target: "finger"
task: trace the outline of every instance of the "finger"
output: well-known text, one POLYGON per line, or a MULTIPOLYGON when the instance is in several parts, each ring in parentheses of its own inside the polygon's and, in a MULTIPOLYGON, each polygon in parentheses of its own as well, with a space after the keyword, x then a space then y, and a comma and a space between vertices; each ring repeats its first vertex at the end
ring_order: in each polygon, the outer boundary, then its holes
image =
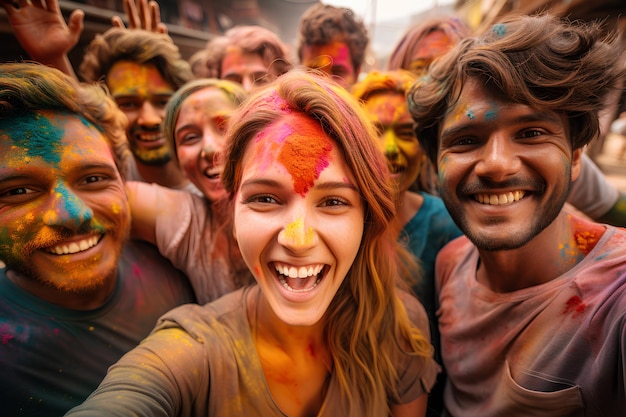
POLYGON ((128 22, 128 28, 137 28, 140 23, 139 15, 138 15, 134 0, 124 0, 123 3, 128 22))
POLYGON ((13 2, 14 7, 18 8, 22 8, 27 7, 31 5, 31 1, 29 0, 19 0, 15 1, 15 0, 13 2))
POLYGON ((60 7, 58 1, 59 0, 46 0, 48 10, 55 11, 60 15, 61 15, 60 7))
POLYGON ((68 21, 68 27, 70 31, 74 38, 74 39, 78 40, 84 28, 84 18, 85 14, 83 10, 79 9, 75 9, 70 15, 68 21))
POLYGON ((4 8, 9 19, 11 19, 15 11, 15 8, 12 1, 10 1, 0 0, 0 7, 4 8))
POLYGON ((160 13, 160 6, 156 1, 152 0, 149 2, 152 25, 151 31, 156 32, 163 33, 161 29, 164 24, 161 20, 160 13))
POLYGON ((121 17, 116 15, 117 16, 113 16, 111 19, 112 26, 117 28, 126 29, 126 27, 121 17))
POLYGON ((147 30, 152 30, 152 27, 150 7, 147 0, 140 0, 139 7, 139 15, 141 22, 141 28, 147 30))
POLYGON ((162 22, 159 22, 157 26, 157 32, 161 34, 168 34, 168 29, 166 24, 162 22))
POLYGON ((20 2, 16 0, 2 0, 0 3, 1 6, 6 10, 7 14, 10 18, 16 15, 14 14, 17 13, 19 9, 23 8, 24 6, 20 4, 20 2))

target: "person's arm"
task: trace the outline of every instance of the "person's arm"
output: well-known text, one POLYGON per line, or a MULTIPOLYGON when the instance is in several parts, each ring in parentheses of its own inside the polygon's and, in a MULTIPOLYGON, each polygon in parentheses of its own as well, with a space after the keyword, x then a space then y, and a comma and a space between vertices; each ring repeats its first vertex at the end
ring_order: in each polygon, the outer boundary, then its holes
POLYGON ((131 213, 131 237, 143 240, 156 245, 156 226, 157 218, 160 213, 158 207, 160 189, 147 183, 134 181, 128 181, 126 184, 126 190, 131 213))
POLYGON ((415 400, 409 403, 405 404, 396 404, 391 406, 391 413, 392 417, 424 417, 426 413, 427 406, 428 396, 427 394, 423 394, 415 400))
POLYGON ((58 0, 36 1, 30 1, 20 0, 16 1, 0 0, 0 5, 5 9, 14 33, 18 41, 22 47, 34 61, 56 68, 73 77, 77 78, 68 56, 69 51, 75 47, 83 30, 84 12, 79 9, 73 11, 69 17, 67 25, 59 7, 58 0))
POLYGON ((161 417, 184 415, 192 415, 197 393, 205 392, 208 397, 208 364, 204 354, 203 345, 182 329, 175 327, 157 330, 150 335, 138 346, 126 354, 115 364, 110 367, 105 377, 96 390, 80 405, 70 410, 65 416, 79 417, 128 416, 161 417))
MULTIPOLYGON (((159 247, 159 242, 157 242, 157 227, 165 222, 174 222, 178 225, 181 221, 181 215, 182 211, 181 207, 183 199, 193 198, 191 193, 187 191, 168 188, 158 184, 135 181, 126 181, 126 191, 131 213, 131 237, 149 242, 159 247)), ((189 205, 184 205, 184 207, 189 207, 189 205)))

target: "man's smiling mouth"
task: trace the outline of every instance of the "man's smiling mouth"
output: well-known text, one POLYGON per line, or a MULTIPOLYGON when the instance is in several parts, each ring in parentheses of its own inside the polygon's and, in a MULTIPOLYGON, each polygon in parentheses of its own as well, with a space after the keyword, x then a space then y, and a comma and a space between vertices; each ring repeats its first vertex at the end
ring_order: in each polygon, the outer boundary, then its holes
POLYGON ((521 190, 516 191, 512 192, 497 194, 484 194, 486 193, 476 194, 474 197, 475 200, 482 204, 495 205, 504 205, 512 203, 521 199, 525 196, 526 192, 521 190))
POLYGON ((102 235, 96 235, 79 241, 68 244, 63 244, 54 246, 46 249, 46 251, 52 254, 61 255, 73 254, 87 250, 97 245, 102 235))

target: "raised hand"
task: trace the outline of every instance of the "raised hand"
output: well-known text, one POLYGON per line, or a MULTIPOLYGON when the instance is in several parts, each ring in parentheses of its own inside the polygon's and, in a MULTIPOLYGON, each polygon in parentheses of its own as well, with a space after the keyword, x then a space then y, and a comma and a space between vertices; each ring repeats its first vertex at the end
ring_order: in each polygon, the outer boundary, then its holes
MULTIPOLYGON (((124 0, 123 3, 126 15, 128 19, 128 29, 142 29, 157 33, 167 34, 168 30, 166 24, 161 21, 160 12, 160 8, 158 4, 155 0, 139 0, 139 4, 137 5, 135 0, 124 0)), ((125 25, 121 17, 115 15, 112 19, 112 24, 116 27, 125 28, 125 25)))
POLYGON ((67 25, 62 14, 57 0, 0 0, 0 6, 5 9, 14 33, 21 46, 29 55, 31 59, 50 66, 55 67, 68 74, 76 77, 75 73, 69 60, 67 54, 78 42, 84 26, 84 12, 79 9, 73 11, 70 16, 67 25))

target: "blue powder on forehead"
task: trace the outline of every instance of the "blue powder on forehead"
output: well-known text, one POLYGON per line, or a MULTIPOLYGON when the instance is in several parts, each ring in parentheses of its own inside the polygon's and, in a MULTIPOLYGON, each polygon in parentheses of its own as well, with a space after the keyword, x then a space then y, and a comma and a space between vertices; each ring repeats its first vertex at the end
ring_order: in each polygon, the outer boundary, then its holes
POLYGON ((38 157, 50 164, 58 164, 61 159, 61 143, 64 131, 57 125, 53 124, 49 118, 37 113, 30 113, 25 115, 14 116, 8 119, 0 120, 0 130, 5 132, 16 146, 26 150, 26 155, 34 158, 38 157))
POLYGON ((501 23, 497 23, 499 24, 495 24, 492 28, 492 31, 496 36, 500 38, 504 36, 506 34, 507 28, 506 30, 506 25, 501 23))
POLYGON ((485 114, 484 119, 487 121, 491 121, 496 119, 498 114, 498 110, 495 104, 492 103, 492 109, 488 110, 485 114))
MULTIPOLYGON (((15 146, 25 149, 25 155, 34 158, 38 157, 43 159, 46 163, 58 165, 61 160, 61 155, 63 150, 62 143, 65 134, 65 130, 63 126, 65 122, 55 121, 55 113, 25 113, 27 114, 12 117, 7 119, 0 119, 0 131, 3 131, 11 139, 15 146)), ((94 128, 96 127, 83 117, 78 115, 74 115, 78 117, 82 124, 89 128, 94 128)))

